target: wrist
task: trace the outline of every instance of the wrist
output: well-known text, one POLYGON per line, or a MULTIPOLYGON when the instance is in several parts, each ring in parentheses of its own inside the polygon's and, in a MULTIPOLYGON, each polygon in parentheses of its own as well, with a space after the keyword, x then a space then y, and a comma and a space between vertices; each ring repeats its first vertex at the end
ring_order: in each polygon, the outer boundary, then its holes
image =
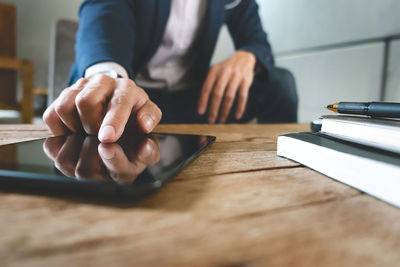
POLYGON ((118 78, 123 78, 122 75, 118 74, 115 70, 103 70, 105 71, 101 71, 94 73, 87 77, 85 77, 89 80, 95 76, 101 74, 108 76, 115 79, 118 78))
POLYGON ((128 76, 127 72, 124 67, 123 67, 117 63, 109 61, 105 62, 103 62, 97 63, 93 65, 86 69, 84 76, 86 78, 92 77, 97 74, 104 74, 114 78, 116 78, 120 76, 124 78, 128 78, 128 76))
POLYGON ((243 50, 238 50, 235 54, 236 57, 238 57, 246 62, 246 66, 247 65, 252 69, 254 70, 256 66, 257 61, 256 57, 253 53, 243 50))

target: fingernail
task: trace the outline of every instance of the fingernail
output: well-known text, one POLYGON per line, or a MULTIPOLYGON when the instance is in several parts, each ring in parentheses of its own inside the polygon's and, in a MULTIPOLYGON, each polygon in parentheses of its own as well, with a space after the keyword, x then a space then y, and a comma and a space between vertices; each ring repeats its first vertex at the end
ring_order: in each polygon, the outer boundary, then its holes
POLYGON ((208 120, 210 124, 214 123, 215 121, 215 117, 210 117, 212 118, 208 118, 210 119, 208 120))
POLYGON ((143 123, 146 131, 149 132, 151 132, 153 130, 154 126, 154 121, 151 116, 147 115, 144 115, 142 118, 143 123))
POLYGON ((205 109, 202 107, 198 109, 198 113, 201 115, 203 115, 205 113, 205 109))
POLYGON ((108 160, 110 160, 114 158, 115 154, 115 153, 112 149, 108 149, 103 146, 103 144, 100 144, 98 148, 99 153, 102 158, 108 160))
POLYGON ((99 140, 103 142, 103 141, 107 141, 113 139, 115 135, 115 130, 113 126, 107 125, 100 129, 99 136, 99 140))

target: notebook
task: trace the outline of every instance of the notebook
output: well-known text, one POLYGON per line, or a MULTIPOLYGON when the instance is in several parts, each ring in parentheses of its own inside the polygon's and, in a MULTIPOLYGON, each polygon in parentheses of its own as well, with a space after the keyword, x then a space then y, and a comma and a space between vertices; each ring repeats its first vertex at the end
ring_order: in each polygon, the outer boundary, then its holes
POLYGON ((400 153, 400 120, 390 119, 379 119, 356 116, 332 116, 322 116, 322 123, 321 132, 325 134, 345 140, 390 151, 400 153))
POLYGON ((324 135, 320 133, 307 133, 301 133, 287 134, 278 137, 277 155, 293 160, 330 177, 394 205, 400 208, 400 154, 352 143, 324 135))

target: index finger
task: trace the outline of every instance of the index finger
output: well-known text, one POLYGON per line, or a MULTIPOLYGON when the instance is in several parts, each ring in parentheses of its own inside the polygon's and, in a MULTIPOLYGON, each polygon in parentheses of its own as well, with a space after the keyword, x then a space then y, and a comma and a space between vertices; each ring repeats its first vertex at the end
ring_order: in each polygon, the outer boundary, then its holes
POLYGON ((126 155, 121 147, 117 144, 100 144, 98 147, 98 152, 102 160, 108 171, 111 178, 115 181, 120 184, 130 183, 134 181, 138 175, 146 169, 147 166, 148 165, 138 160, 134 161, 129 161, 126 155))
POLYGON ((246 107, 249 91, 250 85, 251 87, 251 83, 250 81, 245 79, 241 84, 239 89, 238 98, 237 109, 235 115, 235 117, 238 121, 242 117, 246 107))
POLYGON ((201 116, 202 115, 206 112, 206 108, 207 108, 211 92, 214 85, 217 77, 215 69, 211 69, 207 76, 205 81, 201 90, 201 94, 198 103, 198 112, 201 116))
POLYGON ((129 118, 131 114, 134 110, 138 110, 145 105, 148 100, 148 96, 144 92, 144 91, 137 87, 133 81, 129 79, 117 79, 117 86, 108 104, 107 110, 99 131, 99 140, 102 142, 110 143, 118 140, 122 134, 124 130, 129 118))

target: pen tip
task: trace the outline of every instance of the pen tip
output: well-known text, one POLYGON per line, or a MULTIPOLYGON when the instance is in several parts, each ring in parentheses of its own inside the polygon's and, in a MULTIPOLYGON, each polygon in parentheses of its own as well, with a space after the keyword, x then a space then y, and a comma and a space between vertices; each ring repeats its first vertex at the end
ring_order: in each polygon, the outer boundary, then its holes
POLYGON ((335 104, 330 104, 326 106, 326 108, 332 111, 337 112, 337 108, 339 103, 333 103, 335 104))

